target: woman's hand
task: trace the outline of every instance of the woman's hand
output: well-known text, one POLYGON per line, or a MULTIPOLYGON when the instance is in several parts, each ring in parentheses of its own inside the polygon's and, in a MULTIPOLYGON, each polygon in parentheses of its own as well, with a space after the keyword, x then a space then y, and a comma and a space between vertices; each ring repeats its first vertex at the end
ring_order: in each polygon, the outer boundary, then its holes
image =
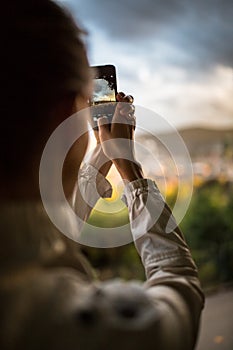
POLYGON ((133 96, 127 96, 123 93, 118 93, 117 98, 118 102, 116 108, 112 121, 109 128, 109 122, 107 117, 103 117, 98 120, 99 133, 98 137, 104 154, 113 162, 122 178, 129 181, 133 181, 143 177, 142 171, 140 166, 135 159, 134 146, 134 139, 135 121, 133 101, 133 96))

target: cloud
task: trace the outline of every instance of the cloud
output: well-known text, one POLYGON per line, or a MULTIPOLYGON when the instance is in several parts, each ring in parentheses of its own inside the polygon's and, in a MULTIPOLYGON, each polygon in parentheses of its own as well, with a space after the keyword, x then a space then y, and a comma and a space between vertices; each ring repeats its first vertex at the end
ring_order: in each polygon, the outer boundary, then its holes
POLYGON ((92 31, 99 30, 116 45, 120 43, 121 47, 125 47, 133 52, 139 54, 141 50, 146 50, 149 56, 162 56, 163 60, 178 65, 184 65, 188 66, 190 70, 202 70, 211 68, 217 64, 220 64, 233 67, 233 47, 232 43, 233 31, 232 19, 233 17, 233 5, 231 0, 197 0, 193 1, 177 0, 120 0, 116 1, 102 0, 97 1, 89 0, 82 1, 80 0, 66 0, 65 4, 71 6, 73 12, 83 23, 92 28, 92 31))
POLYGON ((233 125, 232 95, 233 91, 233 47, 232 43, 233 31, 233 4, 231 0, 144 0, 120 0, 116 1, 108 0, 84 0, 66 0, 65 5, 70 7, 75 18, 76 16, 90 32, 89 41, 89 55, 91 64, 104 64, 113 63, 117 65, 118 87, 125 92, 134 95, 136 103, 151 109, 164 116, 174 125, 188 125, 196 124, 222 126, 228 127, 233 125))
POLYGON ((147 83, 148 90, 154 89, 154 95, 143 96, 144 104, 157 112, 161 115, 166 117, 171 123, 177 126, 184 125, 199 125, 215 127, 233 127, 233 106, 232 102, 233 88, 232 80, 233 74, 233 69, 221 66, 217 66, 211 73, 207 74, 204 82, 186 79, 178 79, 174 73, 173 67, 165 73, 161 72, 160 78, 155 85, 155 79, 151 84, 147 83), (168 79, 169 73, 171 78, 168 79))

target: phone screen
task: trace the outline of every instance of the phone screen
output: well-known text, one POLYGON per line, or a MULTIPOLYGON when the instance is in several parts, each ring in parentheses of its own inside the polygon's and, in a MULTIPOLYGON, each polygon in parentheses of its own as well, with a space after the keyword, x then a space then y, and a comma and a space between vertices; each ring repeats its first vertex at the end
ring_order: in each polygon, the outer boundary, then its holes
POLYGON ((107 116, 110 123, 111 121, 115 110, 116 104, 113 102, 116 102, 117 87, 116 78, 116 71, 115 66, 111 65, 105 65, 103 66, 96 66, 91 68, 94 70, 93 93, 91 100, 91 113, 95 130, 97 127, 97 121, 102 115, 107 116))
MULTIPOLYGON (((104 76, 103 78, 98 78, 94 79, 94 91, 92 99, 92 103, 94 104, 112 102, 116 102, 115 89, 114 83, 110 81, 104 76)), ((110 78, 113 78, 113 76, 110 76, 110 78)))

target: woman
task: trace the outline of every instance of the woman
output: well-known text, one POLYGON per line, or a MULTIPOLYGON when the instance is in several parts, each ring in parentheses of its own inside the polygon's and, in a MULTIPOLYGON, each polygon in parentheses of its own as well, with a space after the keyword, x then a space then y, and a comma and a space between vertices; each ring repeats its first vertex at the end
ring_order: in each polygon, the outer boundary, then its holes
MULTIPOLYGON (((2 5, 1 20, 2 51, 1 60, 2 89, 1 94, 2 135, 1 142, 1 255, 1 349, 137 349, 155 347, 159 349, 193 349, 196 341, 201 310, 203 306, 203 295, 201 291, 196 268, 184 239, 158 189, 152 181, 143 177, 142 169, 134 158, 133 141, 134 120, 131 97, 121 93, 117 96, 119 103, 110 129, 104 117, 99 120, 98 144, 88 165, 81 169, 79 179, 82 187, 91 175, 90 166, 96 170, 100 195, 104 195, 108 184, 103 180, 113 162, 121 176, 127 183, 124 191, 125 201, 128 207, 132 233, 146 272, 147 280, 144 286, 136 282, 127 283, 116 281, 102 283, 93 281, 88 264, 81 253, 77 253, 77 244, 62 236, 52 224, 43 210, 39 188, 39 167, 42 152, 49 137, 56 127, 74 113, 86 108, 91 92, 91 77, 83 37, 84 33, 79 29, 66 11, 50 0, 13 0, 2 5), (173 222, 173 232, 166 233, 167 222, 173 222), (118 141, 118 137, 125 139, 124 149, 118 141)), ((76 185, 79 168, 85 154, 88 142, 87 135, 83 134, 73 145, 65 160, 63 172, 64 191, 68 200, 73 196, 74 210, 86 220, 91 210, 83 203, 76 185)))

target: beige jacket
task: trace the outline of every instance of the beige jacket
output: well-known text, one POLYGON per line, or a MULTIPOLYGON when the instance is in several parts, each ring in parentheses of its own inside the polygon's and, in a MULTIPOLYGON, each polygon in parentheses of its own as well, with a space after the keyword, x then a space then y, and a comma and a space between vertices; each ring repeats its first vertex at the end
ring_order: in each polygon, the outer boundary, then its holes
MULTIPOLYGON (((183 236, 155 184, 151 180, 141 179, 128 184, 125 188, 123 199, 128 207, 132 234, 146 272, 147 279, 144 284, 136 281, 126 282, 119 280, 112 280, 102 283, 90 278, 90 269, 84 257, 78 252, 77 245, 58 233, 48 219, 40 206, 29 204, 22 206, 10 204, 1 209, 1 230, 5 236, 5 245, 1 249, 1 283, 0 287, 1 307, 0 335, 1 349, 76 349, 80 350, 131 349, 189 350, 194 348, 197 337, 200 316, 204 301, 197 274, 197 270, 183 236), (169 233, 165 233, 168 228, 173 230, 169 233)), ((95 203, 99 195, 106 196, 111 189, 109 183, 104 179, 98 178, 96 195, 93 195, 93 186, 96 182, 95 169, 89 165, 83 167, 79 177, 79 184, 73 197, 73 207, 77 214, 86 220, 91 210, 91 205, 85 205, 85 198, 80 196, 80 188, 83 195, 95 203)))
MULTIPOLYGON (((119 316, 114 325, 122 335, 128 331, 124 328, 130 328, 132 334, 123 337, 124 341, 118 339, 116 348, 127 348, 127 338, 133 349, 139 349, 153 346, 157 349, 193 349, 197 339, 200 315, 204 304, 204 298, 198 278, 197 269, 183 235, 177 226, 171 211, 165 202, 155 183, 148 179, 141 179, 126 185, 122 198, 128 208, 132 234, 136 248, 140 256, 145 269, 147 280, 143 285, 134 282, 128 283, 110 281, 99 287, 108 290, 111 298, 114 293, 114 298, 124 298, 124 306, 132 308, 131 317, 126 318, 126 324, 119 316)), ((79 183, 80 189, 85 189, 82 194, 86 203, 90 197, 92 201, 91 206, 96 202, 99 192, 102 197, 108 196, 111 190, 110 185, 105 179, 100 177, 97 171, 91 165, 85 165, 80 173, 79 183), (93 191, 95 180, 97 179, 97 189, 93 191)), ((106 323, 110 322, 108 318, 112 318, 113 307, 109 304, 109 316, 105 315, 106 323)), ((76 212, 79 212, 79 205, 74 196, 73 203, 76 212)), ((88 212, 87 206, 84 212, 88 212)))

